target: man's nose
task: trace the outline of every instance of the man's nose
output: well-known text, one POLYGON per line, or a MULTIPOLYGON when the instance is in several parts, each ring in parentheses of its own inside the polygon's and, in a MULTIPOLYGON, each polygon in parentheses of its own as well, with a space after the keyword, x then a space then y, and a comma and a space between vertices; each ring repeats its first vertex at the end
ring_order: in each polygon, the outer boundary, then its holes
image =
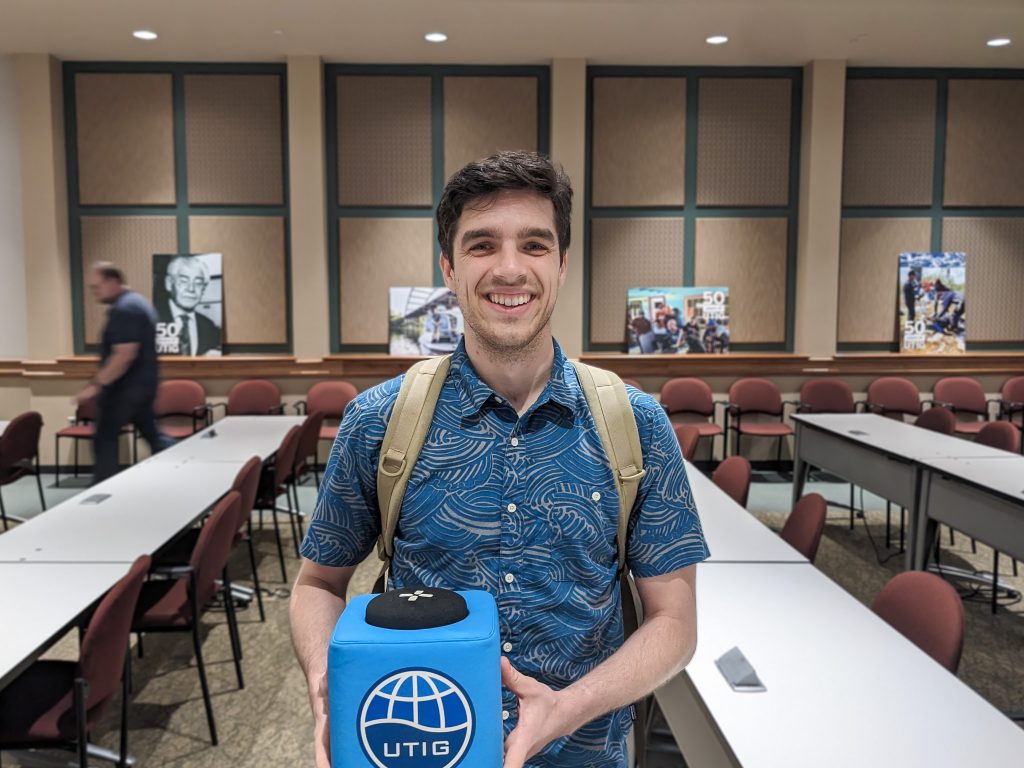
POLYGON ((524 258, 514 243, 503 244, 498 253, 498 259, 494 269, 495 276, 509 282, 515 282, 524 279, 526 274, 524 258))

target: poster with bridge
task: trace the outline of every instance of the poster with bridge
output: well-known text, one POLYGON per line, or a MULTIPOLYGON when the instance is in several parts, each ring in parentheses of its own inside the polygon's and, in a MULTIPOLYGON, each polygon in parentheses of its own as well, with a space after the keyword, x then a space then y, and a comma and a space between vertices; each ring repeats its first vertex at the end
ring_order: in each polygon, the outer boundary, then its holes
POLYGON ((389 292, 389 354, 401 356, 426 356, 447 354, 454 351, 464 333, 463 317, 454 294, 445 287, 390 287, 389 292))
POLYGON ((930 253, 906 252, 899 255, 899 300, 898 331, 900 352, 911 354, 964 354, 966 350, 966 317, 965 312, 966 254, 962 252, 936 252, 930 253))

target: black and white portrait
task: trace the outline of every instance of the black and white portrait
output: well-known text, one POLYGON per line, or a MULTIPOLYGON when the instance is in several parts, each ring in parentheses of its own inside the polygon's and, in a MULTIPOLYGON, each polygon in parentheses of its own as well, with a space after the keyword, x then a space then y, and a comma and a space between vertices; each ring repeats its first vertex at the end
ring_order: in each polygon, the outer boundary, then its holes
POLYGON ((157 336, 157 353, 163 355, 198 356, 219 356, 222 352, 223 301, 222 254, 218 253, 198 254, 155 254, 153 262, 153 300, 158 313, 157 336))

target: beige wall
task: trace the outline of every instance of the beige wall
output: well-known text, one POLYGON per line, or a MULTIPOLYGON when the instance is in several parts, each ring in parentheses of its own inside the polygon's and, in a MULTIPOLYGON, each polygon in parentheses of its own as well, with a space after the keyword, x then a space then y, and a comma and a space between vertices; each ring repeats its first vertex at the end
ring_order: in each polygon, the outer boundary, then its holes
POLYGON ((27 310, 21 194, 20 153, 17 113, 17 94, 13 58, 0 55, 0 328, 4 329, 0 336, 0 359, 20 359, 27 356, 27 310))

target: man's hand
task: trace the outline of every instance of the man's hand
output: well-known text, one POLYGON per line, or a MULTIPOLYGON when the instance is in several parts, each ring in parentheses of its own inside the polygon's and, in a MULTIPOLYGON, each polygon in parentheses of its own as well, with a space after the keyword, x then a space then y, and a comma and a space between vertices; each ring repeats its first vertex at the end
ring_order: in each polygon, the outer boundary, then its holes
POLYGON ((94 399, 100 394, 100 388, 95 384, 90 382, 77 394, 72 399, 73 404, 80 406, 84 403, 94 399))
POLYGON ((328 712, 327 677, 325 673, 320 679, 315 690, 311 694, 311 698, 314 720, 314 751, 316 768, 331 768, 330 734, 328 712))
POLYGON ((577 725, 571 724, 569 715, 559 693, 536 680, 522 674, 513 667, 506 657, 501 657, 501 683, 518 697, 518 723, 506 739, 504 746, 504 768, 522 768, 528 759, 539 752, 552 741, 574 731, 577 725))

